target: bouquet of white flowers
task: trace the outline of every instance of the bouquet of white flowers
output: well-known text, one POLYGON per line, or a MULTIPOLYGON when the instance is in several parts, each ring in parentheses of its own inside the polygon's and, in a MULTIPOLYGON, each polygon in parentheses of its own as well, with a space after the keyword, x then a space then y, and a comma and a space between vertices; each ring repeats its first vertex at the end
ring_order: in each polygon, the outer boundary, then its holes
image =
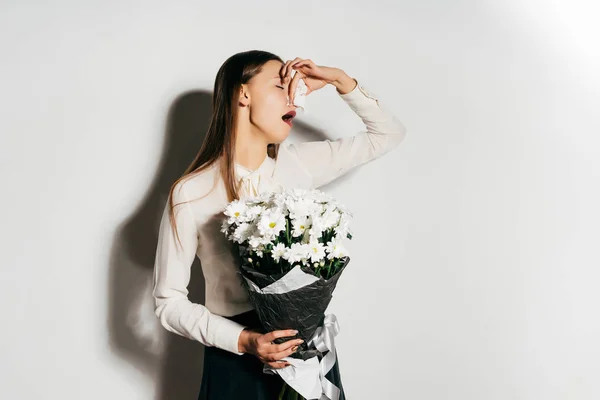
MULTIPOLYGON (((295 353, 284 359, 292 365, 281 369, 274 369, 265 364, 263 372, 280 374, 286 383, 306 399, 320 398, 338 400, 340 390, 324 377, 333 366, 336 359, 333 337, 340 331, 334 314, 324 315, 338 280, 350 259, 343 243, 344 238, 352 239, 349 227, 352 215, 344 206, 319 190, 291 189, 280 192, 270 192, 233 201, 227 206, 221 231, 237 246, 240 258, 239 271, 252 303, 266 332, 283 329, 298 329, 297 336, 275 339, 276 344, 298 337, 304 340, 295 353)), ((287 388, 285 384, 280 399, 287 388)))

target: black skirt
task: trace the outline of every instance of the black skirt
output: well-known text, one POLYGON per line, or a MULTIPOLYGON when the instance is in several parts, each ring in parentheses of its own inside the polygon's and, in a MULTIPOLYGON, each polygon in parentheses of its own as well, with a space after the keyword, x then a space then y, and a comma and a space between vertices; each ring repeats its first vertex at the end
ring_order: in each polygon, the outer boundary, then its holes
MULTIPOLYGON (((279 375, 264 373, 263 368, 264 364, 253 354, 238 355, 216 347, 205 347, 202 380, 198 400, 277 400, 284 384, 283 380, 279 375)), ((227 318, 263 333, 258 316, 255 310, 250 311, 227 318)), ((345 400, 339 368, 338 358, 330 371, 326 374, 326 378, 340 389, 340 395, 339 400, 345 400)))

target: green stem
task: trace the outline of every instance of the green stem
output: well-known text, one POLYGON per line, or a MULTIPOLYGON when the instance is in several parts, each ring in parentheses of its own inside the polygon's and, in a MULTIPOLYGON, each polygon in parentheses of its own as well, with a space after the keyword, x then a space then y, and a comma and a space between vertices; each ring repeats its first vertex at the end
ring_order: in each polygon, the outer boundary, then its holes
POLYGON ((278 397, 278 400, 284 400, 284 396, 286 389, 287 384, 284 380, 283 382, 282 388, 281 390, 278 397))
POLYGON ((278 397, 278 400, 306 400, 306 399, 284 381, 283 385, 278 397))

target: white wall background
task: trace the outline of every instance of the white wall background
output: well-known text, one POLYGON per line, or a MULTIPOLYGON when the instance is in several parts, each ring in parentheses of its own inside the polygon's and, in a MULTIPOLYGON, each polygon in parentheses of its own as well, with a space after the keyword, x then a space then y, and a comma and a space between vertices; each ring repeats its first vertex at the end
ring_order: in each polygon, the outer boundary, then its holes
MULTIPOLYGON (((150 287, 158 220, 169 184, 191 161, 207 123, 212 82, 221 63, 233 53, 254 48, 275 52, 285 59, 311 58, 318 64, 343 68, 394 109, 408 128, 408 137, 397 151, 362 167, 326 188, 355 211, 353 258, 329 309, 338 316, 342 329, 337 341, 343 380, 349 399, 474 400, 599 399, 600 395, 599 253, 600 223, 599 98, 598 5, 578 0, 567 2, 532 0, 486 1, 345 1, 311 2, 89 1, 2 1, 0 11, 0 133, 2 307, 0 397, 4 399, 195 399, 200 383, 203 346, 162 330, 153 314, 150 287)), ((305 140, 322 133, 332 138, 354 134, 363 126, 330 87, 309 96, 305 125, 289 140, 305 140)), ((195 288, 203 286, 201 274, 195 273, 195 288)))

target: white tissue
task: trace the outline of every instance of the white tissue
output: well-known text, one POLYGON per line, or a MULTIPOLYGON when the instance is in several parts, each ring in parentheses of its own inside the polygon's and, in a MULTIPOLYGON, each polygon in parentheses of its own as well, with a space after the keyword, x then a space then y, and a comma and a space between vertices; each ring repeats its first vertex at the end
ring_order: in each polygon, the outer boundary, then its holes
MULTIPOLYGON (((307 87, 302 77, 298 82, 297 86, 295 90, 294 99, 293 103, 296 107, 300 107, 305 112, 305 105, 306 99, 307 87)), ((292 70, 292 80, 295 75, 298 71, 292 70)), ((288 95, 288 105, 290 105, 290 100, 288 95)))

